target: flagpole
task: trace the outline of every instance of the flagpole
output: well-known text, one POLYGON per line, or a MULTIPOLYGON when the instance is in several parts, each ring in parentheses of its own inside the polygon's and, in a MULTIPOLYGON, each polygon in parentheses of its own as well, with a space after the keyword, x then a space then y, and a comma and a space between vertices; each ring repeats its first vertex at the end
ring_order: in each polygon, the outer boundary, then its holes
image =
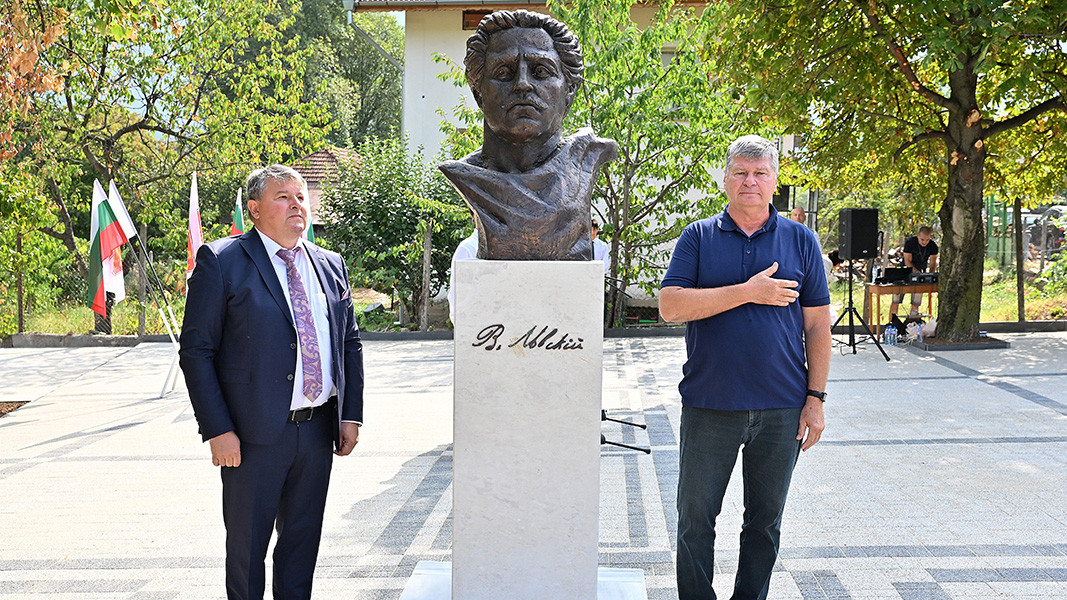
POLYGON ((180 329, 161 280, 148 257, 147 249, 144 242, 132 221, 113 180, 109 184, 109 193, 106 201, 112 208, 121 227, 126 235, 126 244, 130 247, 141 270, 146 276, 154 285, 149 285, 153 300, 165 328, 174 350, 174 356, 160 395, 161 399, 169 390, 173 392, 176 382, 179 345, 176 338, 177 333, 180 329), (171 319, 164 314, 159 301, 161 297, 171 319), (141 254, 132 244, 131 239, 137 239, 141 254), (159 290, 159 295, 155 294, 157 286, 159 290), (149 271, 152 276, 147 277, 149 271), (142 252, 145 258, 141 258, 142 252))
POLYGON ((146 259, 142 260, 141 255, 128 239, 127 243, 134 254, 141 271, 146 272, 145 266, 146 262, 151 270, 154 285, 148 286, 152 294, 153 303, 166 330, 174 351, 174 355, 159 397, 163 398, 168 392, 174 391, 176 385, 179 345, 175 335, 179 330, 176 318, 166 296, 165 290, 151 262, 147 260, 147 252, 143 242, 138 235, 138 244, 146 259), (161 297, 170 315, 170 319, 165 315, 159 301, 161 297), (158 297, 156 287, 160 288, 158 297))

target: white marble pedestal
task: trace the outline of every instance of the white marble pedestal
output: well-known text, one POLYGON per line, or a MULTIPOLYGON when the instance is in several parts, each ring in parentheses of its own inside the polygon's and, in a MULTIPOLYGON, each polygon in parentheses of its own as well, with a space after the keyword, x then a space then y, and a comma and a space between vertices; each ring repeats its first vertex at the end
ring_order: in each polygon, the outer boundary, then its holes
MULTIPOLYGON (((451 578, 452 574, 452 565, 448 562, 420 561, 416 566, 412 575, 399 600, 452 600, 451 578)), ((643 571, 639 569, 614 568, 600 567, 598 573, 597 600, 648 600, 643 571)), ((504 598, 501 596, 493 596, 490 598, 504 598)), ((551 599, 545 595, 545 600, 551 599)))
POLYGON ((556 261, 467 261, 458 262, 454 272, 456 285, 453 546, 453 563, 419 563, 402 597, 406 600, 600 600, 640 600, 645 597, 642 570, 598 569, 598 511, 603 329, 603 265, 598 262, 556 261), (640 588, 640 596, 620 590, 640 588))

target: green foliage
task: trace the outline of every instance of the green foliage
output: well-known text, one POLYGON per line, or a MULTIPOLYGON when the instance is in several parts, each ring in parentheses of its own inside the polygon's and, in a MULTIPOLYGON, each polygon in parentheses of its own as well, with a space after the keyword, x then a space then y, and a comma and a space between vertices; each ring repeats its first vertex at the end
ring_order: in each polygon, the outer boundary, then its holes
MULTIPOLYGON (((368 137, 388 138, 401 127, 402 87, 403 73, 352 26, 348 24, 342 2, 335 0, 302 0, 292 29, 300 37, 300 47, 309 51, 304 81, 307 99, 323 106, 330 116, 332 127, 326 138, 329 143, 341 147, 353 147, 368 137)), ((404 57, 404 31, 392 14, 361 12, 353 14, 353 22, 392 57, 402 64, 404 57)))
POLYGON ((1059 260, 1054 261, 1042 272, 1038 282, 1042 295, 1047 297, 1064 294, 1067 294, 1067 259, 1063 258, 1061 253, 1059 260))
MULTIPOLYGON (((478 149, 483 143, 483 116, 480 107, 468 105, 464 96, 457 105, 451 108, 454 121, 449 119, 446 110, 442 107, 438 107, 436 113, 442 118, 438 126, 445 137, 441 144, 441 160, 451 159, 458 160, 478 149)), ((445 70, 437 75, 438 80, 450 82, 457 87, 466 88, 467 85, 463 66, 444 54, 435 52, 432 56, 435 63, 445 65, 445 70)))
MULTIPOLYGON (((33 115, 42 124, 32 142, 34 150, 14 159, 31 165, 51 203, 54 219, 40 230, 62 241, 68 253, 77 254, 76 238, 88 235, 89 186, 94 178, 115 180, 136 222, 148 224, 152 250, 173 255, 184 254, 184 228, 190 172, 247 172, 248 167, 304 154, 322 138, 325 113, 301 94, 304 68, 309 51, 300 49, 288 30, 293 18, 273 0, 254 0, 236 3, 223 0, 173 0, 166 2, 115 0, 102 9, 93 3, 56 0, 33 4, 32 12, 46 14, 59 7, 69 13, 63 35, 42 54, 41 61, 64 75, 64 91, 36 96, 33 115)), ((208 198, 207 206, 224 204, 224 200, 208 198)))
MULTIPOLYGON (((650 23, 635 23, 632 16, 638 5, 632 0, 563 0, 550 2, 549 7, 582 41, 586 65, 585 80, 567 119, 566 128, 592 127, 597 134, 619 142, 619 160, 606 166, 596 188, 596 208, 604 225, 602 233, 610 248, 612 275, 620 279, 622 289, 636 282, 647 290, 655 288, 667 263, 673 241, 690 221, 719 212, 726 201, 713 180, 714 168, 722 162, 727 146, 739 133, 736 107, 722 94, 700 42, 714 32, 712 19, 669 1, 654 3, 650 23)), ((617 292, 611 292, 612 322, 621 321, 622 298, 617 292)))
POLYGON ((901 182, 888 181, 878 186, 873 186, 869 189, 837 190, 820 196, 819 206, 821 230, 824 252, 838 247, 839 210, 843 208, 875 208, 879 210, 879 225, 887 234, 890 245, 902 245, 904 238, 915 235, 920 226, 936 227, 937 217, 932 201, 926 193, 901 182))
POLYGON ((72 280, 82 282, 83 288, 70 289, 74 265, 58 241, 41 233, 37 229, 52 220, 47 199, 38 192, 38 180, 15 163, 0 163, 0 221, 5 225, 0 230, 0 338, 18 330, 18 277, 22 279, 24 310, 28 312, 50 308, 61 302, 80 297, 84 292, 84 279, 79 277, 72 280))
POLYGON ((1061 136, 1067 121, 1063 82, 1067 75, 1067 14, 1059 0, 1028 0, 1006 3, 996 0, 967 0, 952 3, 831 0, 827 2, 738 0, 712 4, 718 33, 707 38, 707 50, 734 87, 733 94, 762 117, 774 120, 786 131, 803 135, 804 147, 789 167, 815 187, 838 193, 867 193, 887 184, 903 186, 937 207, 944 234, 940 322, 952 338, 969 337, 976 329, 980 313, 984 180, 989 164, 990 182, 1007 197, 1039 197, 1063 183, 1063 173, 1040 165, 1062 163, 1065 148, 1061 136))
POLYGON ((328 233, 333 247, 350 261, 350 277, 358 284, 384 292, 397 291, 402 301, 412 309, 423 288, 422 269, 423 241, 427 225, 432 227, 430 296, 437 294, 446 282, 453 250, 463 238, 469 219, 458 197, 440 173, 427 164, 420 151, 411 153, 406 139, 388 139, 368 138, 356 149, 360 159, 355 166, 342 166, 338 184, 323 191, 322 203, 327 219, 333 222, 328 233))

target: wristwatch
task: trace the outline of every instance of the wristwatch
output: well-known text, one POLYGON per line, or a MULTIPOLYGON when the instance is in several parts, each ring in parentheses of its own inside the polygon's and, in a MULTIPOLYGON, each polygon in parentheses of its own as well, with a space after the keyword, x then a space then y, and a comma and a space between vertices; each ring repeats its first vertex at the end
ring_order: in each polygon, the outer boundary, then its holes
POLYGON ((818 398, 821 402, 825 402, 826 392, 819 391, 808 389, 806 393, 807 396, 818 398))

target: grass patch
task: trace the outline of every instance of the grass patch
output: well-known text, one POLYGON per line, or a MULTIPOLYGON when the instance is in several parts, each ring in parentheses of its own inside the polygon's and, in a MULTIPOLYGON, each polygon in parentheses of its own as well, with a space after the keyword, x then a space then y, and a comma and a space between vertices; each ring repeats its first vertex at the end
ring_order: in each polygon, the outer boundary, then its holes
MULTIPOLYGON (((95 328, 95 312, 83 305, 71 305, 37 312, 26 317, 26 331, 33 332, 64 334, 88 334, 95 328)), ((136 301, 123 301, 114 306, 112 312, 112 335, 137 335, 139 318, 141 307, 136 301)), ((155 305, 147 305, 145 315, 145 334, 166 334, 164 323, 155 305)), ((180 328, 185 299, 181 297, 171 297, 171 304, 180 328)), ((164 314, 167 309, 163 307, 164 314)))

